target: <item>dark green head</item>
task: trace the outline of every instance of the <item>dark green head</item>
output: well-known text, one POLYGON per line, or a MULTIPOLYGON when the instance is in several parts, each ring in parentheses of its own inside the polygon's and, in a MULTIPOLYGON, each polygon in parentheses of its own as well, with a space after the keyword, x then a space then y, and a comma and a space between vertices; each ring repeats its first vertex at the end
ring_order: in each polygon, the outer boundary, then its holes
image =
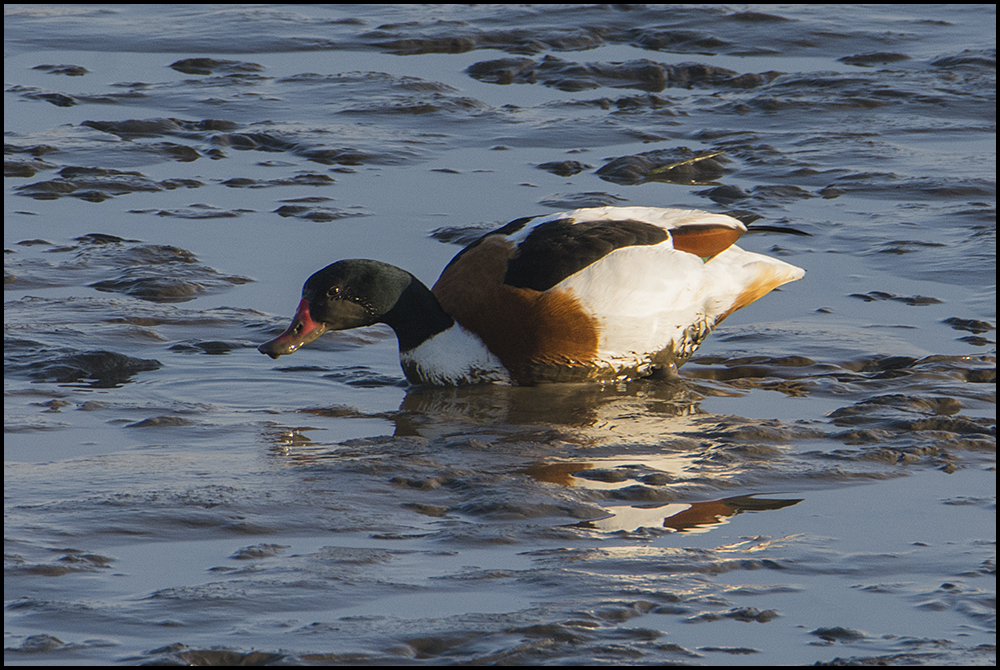
POLYGON ((336 262, 313 274, 304 284, 300 303, 290 327, 277 338, 257 348, 273 358, 292 353, 329 330, 343 330, 386 322, 395 330, 402 350, 412 348, 453 323, 427 288, 411 274, 395 266, 375 260, 353 259, 336 262))
POLYGON ((372 260, 353 259, 336 262, 313 274, 304 284, 302 298, 308 301, 312 319, 326 324, 329 330, 342 330, 371 325, 380 321, 382 317, 394 307, 405 290, 413 282, 418 281, 409 273, 395 266, 372 260))

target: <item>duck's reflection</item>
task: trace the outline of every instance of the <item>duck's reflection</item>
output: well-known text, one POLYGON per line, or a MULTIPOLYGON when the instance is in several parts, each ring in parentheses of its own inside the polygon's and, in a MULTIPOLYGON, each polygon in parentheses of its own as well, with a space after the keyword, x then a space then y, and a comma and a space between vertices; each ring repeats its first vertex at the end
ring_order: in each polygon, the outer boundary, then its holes
MULTIPOLYGON (((493 477, 527 478, 544 484, 577 489, 596 515, 573 526, 604 532, 629 532, 646 527, 687 533, 704 532, 743 512, 776 510, 797 504, 801 499, 774 499, 744 496, 697 502, 676 502, 680 490, 670 485, 688 483, 706 467, 706 447, 699 422, 711 417, 699 409, 703 389, 685 381, 642 381, 616 385, 558 384, 530 387, 488 385, 459 387, 410 387, 397 410, 373 415, 348 407, 316 407, 299 410, 313 416, 336 419, 381 419, 393 425, 392 435, 362 441, 313 443, 302 433, 312 428, 283 429, 270 437, 275 449, 299 463, 340 462, 356 458, 382 460, 405 472, 415 457, 420 468, 447 468, 436 464, 438 452, 449 454, 445 460, 462 462, 461 473, 447 476, 474 481, 478 471, 493 477)), ((728 468, 712 469, 712 477, 727 477, 728 468)), ((452 514, 447 503, 439 506, 445 516, 452 514)))
POLYGON ((803 499, 768 499, 751 496, 741 496, 712 501, 689 503, 673 503, 655 507, 616 506, 608 509, 611 513, 608 517, 578 523, 577 526, 609 532, 661 527, 678 532, 706 532, 716 526, 727 523, 730 518, 743 512, 754 512, 779 509, 800 503, 803 499))
MULTIPOLYGON (((664 528, 679 532, 705 532, 715 526, 727 523, 729 518, 741 513, 782 509, 799 503, 803 499, 769 499, 752 496, 739 496, 711 501, 632 506, 620 505, 605 507, 609 516, 580 522, 574 526, 610 532, 632 531, 642 528, 664 528)), ((656 471, 669 480, 672 472, 679 474, 689 460, 681 456, 660 455, 652 457, 648 456, 641 457, 642 466, 638 467, 635 459, 618 462, 539 462, 520 471, 535 479, 565 486, 577 486, 604 490, 629 486, 648 479, 649 475, 643 476, 630 476, 631 471, 641 472, 656 471)))
POLYGON ((419 435, 428 438, 438 437, 443 431, 458 432, 465 428, 488 426, 537 426, 541 424, 583 429, 592 428, 615 432, 618 437, 658 434, 663 431, 662 421, 669 418, 686 417, 698 413, 698 404, 704 397, 688 383, 640 380, 619 384, 550 384, 532 387, 485 385, 447 388, 433 387, 415 387, 409 390, 393 420, 396 436, 419 435))

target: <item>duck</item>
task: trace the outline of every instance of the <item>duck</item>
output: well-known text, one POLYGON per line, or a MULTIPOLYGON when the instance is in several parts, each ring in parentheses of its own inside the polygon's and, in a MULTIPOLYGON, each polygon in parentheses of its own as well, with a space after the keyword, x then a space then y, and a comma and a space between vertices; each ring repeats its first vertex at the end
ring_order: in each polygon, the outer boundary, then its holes
POLYGON ((617 382, 651 376, 671 379, 721 321, 785 283, 801 279, 806 271, 781 260, 742 249, 734 243, 749 229, 739 220, 729 215, 696 210, 650 207, 597 207, 517 219, 476 239, 452 258, 431 289, 400 267, 372 259, 339 260, 308 277, 290 327, 257 349, 273 359, 299 350, 326 332, 386 324, 396 333, 402 370, 410 383, 442 386, 487 383, 530 385, 557 382, 617 382))

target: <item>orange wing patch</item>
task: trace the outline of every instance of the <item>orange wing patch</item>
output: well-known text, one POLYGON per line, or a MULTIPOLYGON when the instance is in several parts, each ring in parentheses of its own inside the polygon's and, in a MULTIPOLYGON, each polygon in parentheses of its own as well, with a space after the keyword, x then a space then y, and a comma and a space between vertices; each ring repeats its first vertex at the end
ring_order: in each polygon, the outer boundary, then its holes
POLYGON ((703 258, 711 258, 727 249, 739 239, 743 231, 739 229, 721 225, 689 225, 669 230, 673 241, 673 245, 675 249, 693 254, 703 258))
POLYGON ((567 292, 551 290, 543 292, 502 284, 508 261, 514 253, 514 245, 501 235, 487 237, 446 268, 432 290, 444 309, 464 327, 477 334, 507 368, 518 383, 529 384, 533 382, 531 369, 538 364, 589 368, 599 348, 597 322, 584 312, 578 300, 567 292))

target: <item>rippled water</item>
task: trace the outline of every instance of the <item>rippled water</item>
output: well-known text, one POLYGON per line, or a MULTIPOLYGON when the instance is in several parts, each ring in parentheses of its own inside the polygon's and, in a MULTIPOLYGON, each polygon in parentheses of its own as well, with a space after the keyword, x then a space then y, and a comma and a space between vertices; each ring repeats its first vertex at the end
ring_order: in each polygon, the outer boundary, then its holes
POLYGON ((834 660, 995 665, 996 229, 996 23, 994 7, 475 7, 9 6, 5 6, 5 662, 10 663, 407 663, 808 663, 834 660), (287 325, 305 277, 340 257, 371 257, 396 263, 431 284, 464 239, 520 216, 609 203, 728 211, 811 234, 747 236, 740 244, 805 267, 808 275, 728 319, 682 371, 683 382, 434 389, 406 387, 391 332, 380 328, 328 335, 294 356, 274 363, 253 349, 287 325), (717 157, 670 170, 656 169, 708 152, 717 157))

